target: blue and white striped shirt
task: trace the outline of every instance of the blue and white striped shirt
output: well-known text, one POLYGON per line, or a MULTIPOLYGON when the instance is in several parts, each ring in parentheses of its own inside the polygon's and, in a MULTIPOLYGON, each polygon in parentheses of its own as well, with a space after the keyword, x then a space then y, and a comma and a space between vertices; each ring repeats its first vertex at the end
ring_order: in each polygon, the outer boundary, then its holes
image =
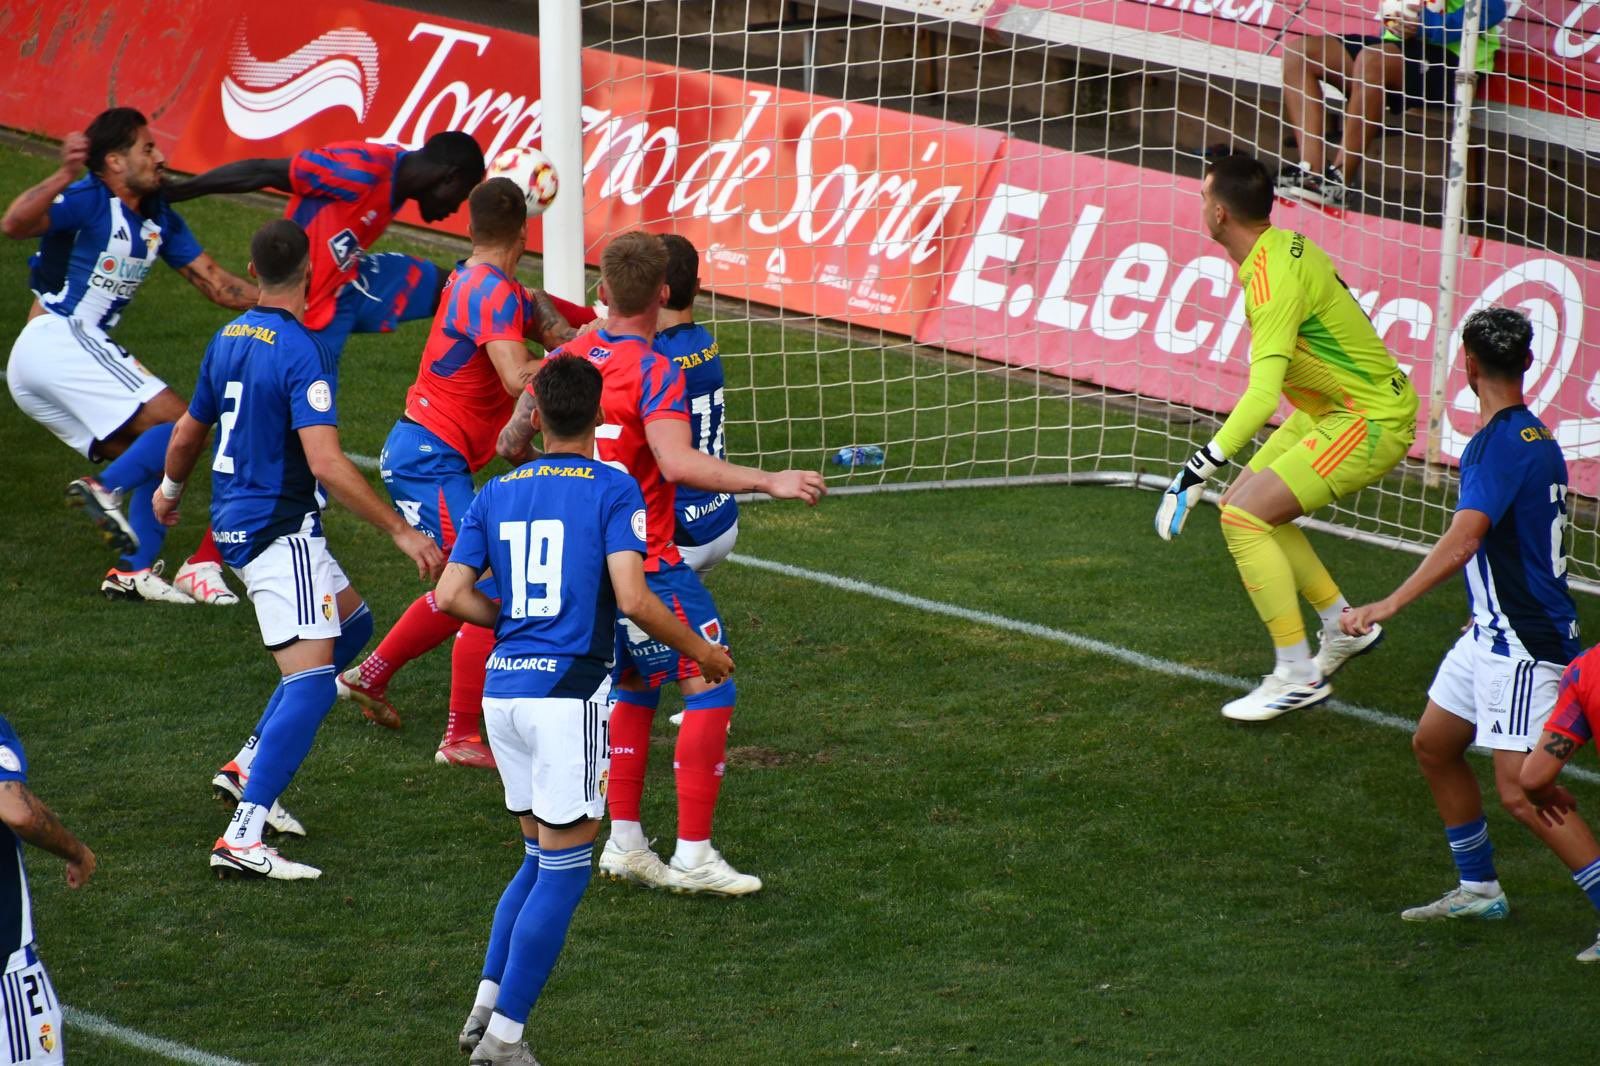
POLYGON ((92 173, 69 185, 53 202, 48 213, 49 226, 30 262, 30 287, 48 312, 106 329, 113 327, 159 257, 178 270, 202 255, 202 249, 181 217, 158 195, 145 198, 137 212, 129 207, 92 173))

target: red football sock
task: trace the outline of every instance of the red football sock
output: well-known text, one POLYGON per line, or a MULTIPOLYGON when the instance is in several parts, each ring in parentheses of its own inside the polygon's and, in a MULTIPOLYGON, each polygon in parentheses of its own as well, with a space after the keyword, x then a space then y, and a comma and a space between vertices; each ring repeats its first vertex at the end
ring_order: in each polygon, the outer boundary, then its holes
POLYGON ((434 593, 430 591, 412 603, 385 635, 375 650, 359 667, 363 686, 378 692, 383 692, 394 673, 407 663, 440 645, 460 628, 462 623, 439 610, 435 602, 434 593))
POLYGON ((710 840, 713 817, 724 773, 728 731, 733 711, 732 687, 727 684, 686 700, 686 710, 676 745, 674 764, 678 803, 678 838, 687 841, 710 840))
POLYGON ((208 563, 222 564, 223 560, 218 549, 210 526, 208 526, 203 535, 195 551, 186 562, 195 564, 208 563))
POLYGON ((651 727, 659 698, 659 689, 640 692, 623 690, 617 693, 609 723, 610 765, 606 788, 609 814, 613 820, 639 822, 642 796, 647 766, 651 727))
POLYGON ((449 711, 444 740, 446 744, 481 732, 482 706, 487 660, 494 647, 495 639, 493 630, 475 625, 464 623, 459 625, 459 634, 452 648, 452 670, 449 711))

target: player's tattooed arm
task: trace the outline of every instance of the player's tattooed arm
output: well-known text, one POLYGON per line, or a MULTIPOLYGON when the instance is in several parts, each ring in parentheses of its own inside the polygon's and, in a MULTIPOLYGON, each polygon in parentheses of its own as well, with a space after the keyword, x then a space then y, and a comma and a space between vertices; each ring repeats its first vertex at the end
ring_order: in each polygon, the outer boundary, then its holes
POLYGON ((1546 732, 1546 742, 1543 746, 1543 751, 1564 762, 1569 759, 1576 748, 1576 742, 1569 737, 1552 732, 1546 732))
POLYGON ((260 294, 257 286, 226 271, 207 254, 202 253, 198 258, 179 269, 179 273, 214 303, 230 309, 245 310, 255 305, 260 294))
POLYGON ((68 881, 75 888, 91 876, 96 862, 93 852, 66 828, 55 813, 21 781, 11 780, 0 783, 0 818, 22 839, 66 859, 69 864, 68 881))
POLYGON ((549 352, 577 336, 580 331, 574 328, 557 309, 543 290, 533 289, 528 291, 535 311, 533 338, 549 352))
POLYGON ((285 158, 273 159, 248 159, 226 164, 186 180, 167 183, 161 192, 168 203, 176 203, 207 195, 249 192, 269 188, 291 193, 290 170, 291 159, 285 158))
POLYGON ((82 132, 72 132, 64 139, 60 151, 61 165, 57 171, 39 183, 26 190, 14 199, 0 218, 0 232, 13 239, 28 239, 42 235, 49 230, 49 210, 58 195, 82 174, 88 154, 88 139, 82 132))
POLYGON ((536 453, 532 447, 534 430, 531 419, 535 408, 535 397, 525 389, 519 397, 513 413, 499 435, 496 446, 497 455, 513 465, 520 465, 529 461, 536 453))

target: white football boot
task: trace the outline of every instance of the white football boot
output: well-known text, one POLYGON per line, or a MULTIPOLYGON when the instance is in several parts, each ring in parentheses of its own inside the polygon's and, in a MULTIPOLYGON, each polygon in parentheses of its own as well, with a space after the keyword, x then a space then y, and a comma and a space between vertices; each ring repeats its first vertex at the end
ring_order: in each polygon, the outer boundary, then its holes
POLYGON ((734 868, 713 848, 704 863, 691 867, 683 864, 675 854, 669 864, 670 871, 677 876, 678 882, 667 886, 670 890, 681 893, 729 896, 747 895, 759 891, 764 885, 759 877, 742 873, 734 868))
POLYGON ((217 838, 208 863, 220 879, 237 876, 250 879, 313 880, 320 877, 322 870, 309 865, 292 861, 280 855, 276 850, 259 843, 243 848, 230 847, 222 838, 217 838))
POLYGON ((193 605, 195 601, 182 592, 176 589, 163 578, 164 561, 159 560, 150 567, 138 571, 128 572, 112 569, 108 571, 100 587, 101 593, 108 599, 113 599, 193 605))
POLYGON ((196 602, 218 606, 236 605, 240 598, 225 583, 222 566, 214 562, 198 562, 186 561, 178 570, 173 582, 173 586, 196 602))
POLYGON ((1337 629, 1324 629, 1320 636, 1315 661, 1324 679, 1329 678, 1351 659, 1375 650, 1385 637, 1381 626, 1374 624, 1366 635, 1350 636, 1337 629))
POLYGON ((1575 957, 1578 962, 1587 964, 1600 962, 1600 939, 1597 939, 1595 943, 1581 952, 1575 957))
POLYGON ((67 502, 69 506, 83 510, 100 532, 106 544, 124 555, 138 551, 139 539, 121 510, 122 496, 108 489, 93 477, 83 477, 72 481, 66 489, 67 502))
POLYGON ((648 847, 635 850, 623 850, 612 837, 608 839, 600 855, 599 873, 610 880, 635 883, 652 888, 680 888, 681 878, 648 847))
POLYGON ((461 1053, 470 1055, 482 1040, 486 1032, 493 1010, 492 1006, 474 1006, 458 1035, 458 1046, 461 1053))
POLYGON ((491 1035, 486 1034, 473 1051, 469 1060, 469 1066, 541 1066, 526 1042, 522 1041, 515 1044, 507 1044, 491 1035))
POLYGON ((1500 920, 1509 916, 1509 903, 1503 892, 1493 896, 1480 895, 1458 885, 1433 902, 1401 911, 1402 919, 1408 921, 1428 921, 1450 919, 1474 918, 1484 920, 1500 920))
POLYGON ((1325 679, 1312 682, 1293 682, 1276 671, 1264 677, 1262 683, 1250 693, 1225 705, 1221 713, 1229 719, 1248 722, 1268 721, 1288 712, 1311 706, 1329 697, 1332 692, 1331 686, 1325 679))

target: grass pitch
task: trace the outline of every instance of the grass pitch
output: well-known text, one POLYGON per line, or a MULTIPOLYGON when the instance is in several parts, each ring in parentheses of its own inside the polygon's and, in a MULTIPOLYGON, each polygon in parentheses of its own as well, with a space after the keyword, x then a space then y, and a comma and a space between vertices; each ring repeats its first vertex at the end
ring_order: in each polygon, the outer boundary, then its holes
MULTIPOLYGON (((1570 958, 1593 937, 1595 917, 1558 862, 1494 808, 1489 817, 1514 914, 1497 925, 1402 925, 1398 909, 1434 897, 1454 880, 1443 837, 1402 733, 1317 710, 1254 729, 1227 724, 1215 712, 1233 691, 1158 675, 1080 650, 732 564, 711 575, 739 661, 740 706, 716 837, 732 861, 764 877, 767 890, 745 901, 687 900, 596 882, 529 1031, 547 1063, 731 1063, 956 1059, 975 1062, 1592 1062, 1596 978, 1570 958)), ((60 492, 85 464, 0 400, 0 453, 6 455, 0 705, 26 743, 35 787, 100 854, 100 874, 85 892, 67 893, 54 858, 30 853, 40 947, 64 1001, 130 1028, 252 1063, 452 1063, 495 901, 521 850, 492 775, 431 764, 447 694, 448 658, 440 651, 408 667, 393 686, 408 728, 387 734, 339 704, 284 802, 312 832, 291 854, 326 869, 316 884, 219 884, 206 873, 206 851, 226 819, 206 784, 256 718, 276 676, 248 611, 104 603, 95 590, 108 558, 60 492)), ((1171 546, 1150 535, 1150 494, 1095 488, 1026 488, 828 499, 815 511, 778 503, 747 508, 739 551, 1100 639, 1164 659, 1239 675, 1267 669, 1264 642, 1209 513, 1171 546)), ((1339 677, 1341 698, 1411 716, 1464 608, 1451 586, 1396 621, 1384 649, 1339 677)), ((208 335, 228 318, 164 269, 151 276, 117 338, 186 395, 208 335)), ((390 336, 351 339, 340 401, 348 450, 375 455, 401 405, 426 330, 419 323, 390 336)), ((800 391, 760 391, 776 368, 797 386, 852 381, 850 367, 804 351, 814 336, 723 330, 734 410, 800 391)), ((334 510, 329 543, 385 628, 422 588, 387 539, 334 510)), ((1354 600, 1385 593, 1415 560, 1322 537, 1315 541, 1354 600)), ((263 210, 218 199, 186 206, 204 246, 235 271, 263 210)), ((668 845, 673 834, 667 706, 654 742, 645 824, 668 845)), ((0 249, 0 337, 8 345, 27 312, 24 245, 0 249)), ((1006 440, 1004 384, 975 377, 977 441, 1006 440)), ((68 1027, 75 1063, 167 1062, 68 1027)), ((791 404, 793 450, 807 464, 834 443, 821 415, 791 404)), ((13 192, 46 173, 47 162, 0 154, 0 188, 13 192)), ((175 566, 203 526, 203 482, 166 553, 175 566)), ((872 353, 901 382, 926 372, 903 355, 872 353)), ((1575 782, 1579 802, 1600 811, 1600 789, 1575 782)), ((1582 599, 1585 625, 1600 634, 1600 611, 1582 599)))

